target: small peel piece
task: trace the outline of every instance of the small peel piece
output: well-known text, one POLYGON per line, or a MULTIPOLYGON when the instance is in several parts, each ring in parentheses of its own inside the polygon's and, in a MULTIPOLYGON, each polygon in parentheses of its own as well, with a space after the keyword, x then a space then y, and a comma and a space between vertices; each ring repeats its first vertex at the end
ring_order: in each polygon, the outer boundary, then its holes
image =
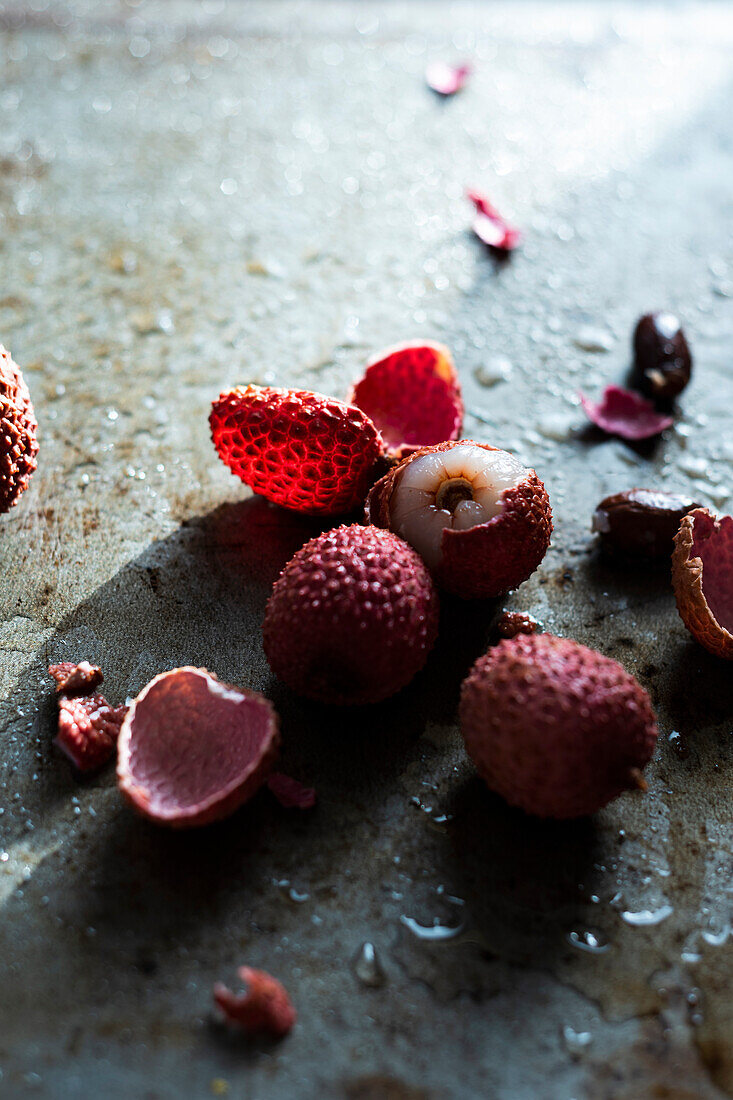
POLYGON ((113 756, 118 736, 128 708, 124 705, 112 708, 101 694, 68 696, 64 694, 58 696, 59 711, 58 720, 58 732, 55 743, 69 758, 80 772, 89 772, 99 769, 113 756))
POLYGON ((387 348, 375 355, 366 367, 363 376, 352 388, 348 401, 366 414, 379 430, 389 456, 401 457, 417 448, 459 438, 464 410, 459 379, 450 351, 442 344, 423 341, 401 343, 387 348))
POLYGON ((75 694, 88 694, 103 681, 103 675, 100 668, 92 665, 87 661, 76 663, 68 661, 49 666, 48 673, 55 681, 57 693, 63 693, 68 696, 75 694))
POLYGON ((277 758, 280 740, 278 717, 270 702, 259 693, 222 683, 205 669, 186 666, 157 675, 132 702, 120 734, 117 772, 119 789, 138 812, 154 822, 176 828, 199 826, 227 817, 252 796, 265 781, 277 758))
POLYGON ((213 988, 213 999, 228 1021, 242 1029, 247 1034, 268 1034, 278 1038, 284 1037, 292 1028, 297 1018, 297 1014, 287 993, 282 984, 264 971, 244 966, 237 970, 238 977, 247 987, 246 993, 234 994, 224 983, 216 982, 213 988))
POLYGON ((317 796, 314 788, 308 788, 293 778, 281 772, 272 772, 267 780, 267 786, 279 803, 285 808, 310 809, 315 805, 317 796))
POLYGON ((425 74, 426 83, 431 90, 444 97, 449 97, 463 88, 472 71, 472 66, 466 63, 458 66, 453 66, 442 60, 432 62, 427 66, 425 74))
POLYGON ((579 394, 583 409, 590 420, 608 434, 633 441, 641 441, 658 435, 673 425, 673 419, 656 411, 652 403, 635 393, 611 384, 604 391, 601 402, 597 403, 593 402, 582 393, 579 394))
POLYGON ((473 232, 485 245, 503 252, 513 251, 521 241, 521 233, 519 229, 510 225, 489 200, 487 196, 475 189, 469 188, 466 192, 466 197, 473 203, 476 212, 472 226, 473 232))
POLYGON ((733 660, 733 516, 724 516, 718 519, 706 508, 698 508, 684 516, 675 539, 675 546, 672 557, 672 581, 679 613, 685 625, 699 643, 712 653, 727 660, 733 660))

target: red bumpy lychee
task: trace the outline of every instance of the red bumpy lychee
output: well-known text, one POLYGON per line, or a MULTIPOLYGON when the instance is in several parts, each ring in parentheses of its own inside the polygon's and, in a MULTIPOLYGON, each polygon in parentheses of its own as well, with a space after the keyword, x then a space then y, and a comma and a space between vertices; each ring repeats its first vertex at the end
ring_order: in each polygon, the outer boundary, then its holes
POLYGON ((380 701, 404 687, 423 666, 437 635, 439 602, 431 577, 420 557, 404 541, 381 529, 352 525, 334 529, 308 542, 288 563, 275 585, 267 606, 263 631, 265 653, 275 674, 298 693, 323 703, 360 704, 380 701))
POLYGON ((518 586, 537 568, 549 546, 552 529, 551 507, 544 485, 535 472, 523 466, 512 454, 485 444, 464 440, 421 449, 409 456, 375 484, 369 494, 366 511, 368 521, 397 533, 418 551, 443 589, 466 598, 492 598, 518 586))
POLYGON ((257 493, 276 503, 294 510, 314 514, 334 515, 346 513, 363 502, 370 482, 370 475, 381 449, 381 438, 374 424, 361 410, 332 398, 306 391, 248 385, 225 392, 213 403, 210 424, 214 445, 225 464, 257 493))
POLYGON ((502 641, 476 662, 462 686, 460 709, 461 728, 468 752, 487 785, 511 804, 539 817, 571 818, 593 813, 625 790, 645 785, 639 773, 652 755, 657 737, 656 719, 646 692, 618 663, 574 641, 547 635, 521 635, 502 641))
POLYGON ((15 505, 28 484, 37 464, 38 445, 36 436, 37 424, 29 392, 20 370, 4 347, 0 346, 0 513, 6 512, 15 505))

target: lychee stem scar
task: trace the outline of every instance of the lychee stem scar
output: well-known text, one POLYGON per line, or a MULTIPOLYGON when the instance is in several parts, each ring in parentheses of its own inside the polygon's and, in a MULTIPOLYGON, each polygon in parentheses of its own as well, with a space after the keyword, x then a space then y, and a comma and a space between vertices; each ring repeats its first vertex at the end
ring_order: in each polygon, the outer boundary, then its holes
POLYGON ((453 513, 458 504, 464 501, 474 499, 472 484, 464 477, 454 477, 442 482, 436 492, 435 505, 438 509, 453 513))

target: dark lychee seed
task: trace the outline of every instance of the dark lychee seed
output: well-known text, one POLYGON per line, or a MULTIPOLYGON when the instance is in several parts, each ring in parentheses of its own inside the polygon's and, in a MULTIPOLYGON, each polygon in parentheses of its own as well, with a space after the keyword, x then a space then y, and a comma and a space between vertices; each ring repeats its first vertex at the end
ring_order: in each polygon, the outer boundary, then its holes
POLYGON ((669 312, 654 312, 641 317, 634 332, 633 345, 635 359, 631 383, 655 400, 667 401, 677 396, 689 383, 692 370, 692 359, 689 347, 678 318, 669 312))

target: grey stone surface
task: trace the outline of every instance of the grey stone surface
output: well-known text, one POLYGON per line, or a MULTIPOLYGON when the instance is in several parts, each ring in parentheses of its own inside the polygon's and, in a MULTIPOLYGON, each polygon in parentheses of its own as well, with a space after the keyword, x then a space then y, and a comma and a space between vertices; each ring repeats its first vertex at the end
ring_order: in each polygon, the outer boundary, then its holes
POLYGON ((10 1096, 323 1098, 714 1099, 733 1093, 731 975, 731 669, 694 644, 677 617, 668 576, 613 569, 600 560, 588 527, 599 498, 632 485, 679 488, 725 511, 733 482, 732 14, 729 6, 208 3, 66 4, 0 4, 0 336, 24 370, 40 420, 41 460, 30 491, 0 523, 0 907, 0 1094, 10 1096), (343 396, 372 350, 412 335, 439 338, 452 347, 466 393, 465 435, 512 448, 545 478, 557 518, 553 547, 537 574, 501 605, 445 604, 440 642, 426 672, 395 700, 365 711, 336 713, 301 702, 272 680, 260 646, 260 623, 271 580, 314 525, 253 500, 217 460, 208 436, 207 407, 222 387, 245 380, 302 385, 343 396), (457 689, 502 606, 532 611, 548 629, 598 647, 633 671, 653 695, 662 731, 646 794, 627 795, 589 822, 543 825, 508 810, 473 777, 455 725, 457 689), (285 769, 319 789, 314 812, 283 812, 265 792, 223 825, 173 836, 139 820, 120 801, 111 769, 81 783, 52 745, 54 712, 47 660, 85 657, 102 664, 111 701, 133 695, 159 670, 190 662, 269 694, 282 714, 285 769), (696 365, 675 426, 656 445, 634 448, 584 430, 575 392, 624 379, 635 317, 660 306, 682 314, 696 365), (237 1039, 212 1020, 210 986, 244 962, 271 970, 288 985, 301 1017, 283 1044, 237 1039), (524 248, 499 266, 467 232, 466 184, 481 186, 526 230, 524 248), (460 97, 440 103, 422 83, 427 60, 471 56, 476 73, 460 97), (364 941, 374 944, 386 980, 365 986, 352 962, 364 941), (437 940, 416 933, 435 924, 455 932, 437 940))

